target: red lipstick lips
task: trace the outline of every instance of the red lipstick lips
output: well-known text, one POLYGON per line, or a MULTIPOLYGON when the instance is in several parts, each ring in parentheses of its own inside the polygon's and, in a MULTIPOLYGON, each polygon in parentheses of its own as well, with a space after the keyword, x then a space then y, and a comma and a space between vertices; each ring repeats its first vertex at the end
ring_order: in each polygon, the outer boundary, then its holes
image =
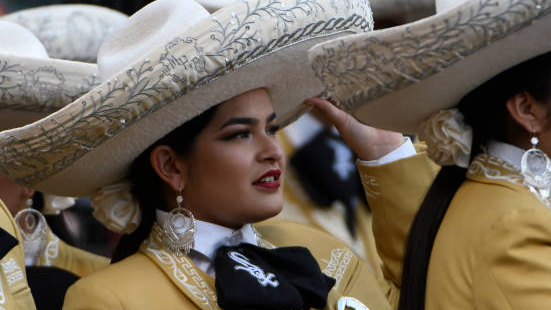
POLYGON ((254 182, 253 181, 253 185, 261 187, 268 189, 278 189, 280 186, 279 178, 282 172, 278 169, 272 169, 267 172, 254 182))

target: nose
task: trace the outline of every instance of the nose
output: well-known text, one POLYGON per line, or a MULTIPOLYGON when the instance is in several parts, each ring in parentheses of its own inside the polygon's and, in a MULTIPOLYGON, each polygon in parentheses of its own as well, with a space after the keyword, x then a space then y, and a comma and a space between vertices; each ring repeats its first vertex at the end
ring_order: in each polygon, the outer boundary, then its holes
POLYGON ((280 143, 275 136, 265 135, 262 139, 262 144, 260 152, 258 154, 258 160, 261 162, 279 162, 284 159, 285 155, 280 143))

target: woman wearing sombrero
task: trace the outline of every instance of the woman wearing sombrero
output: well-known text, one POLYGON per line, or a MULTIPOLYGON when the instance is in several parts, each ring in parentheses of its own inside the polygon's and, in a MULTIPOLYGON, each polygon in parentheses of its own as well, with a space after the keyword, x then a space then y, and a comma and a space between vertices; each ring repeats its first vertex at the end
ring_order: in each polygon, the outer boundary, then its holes
MULTIPOLYGON (((374 232, 388 277, 401 286, 400 309, 549 309, 551 305, 551 220, 550 201, 551 177, 549 115, 551 107, 551 41, 547 33, 551 24, 551 5, 549 1, 493 0, 489 1, 437 1, 437 15, 408 25, 332 41, 313 48, 310 55, 317 74, 330 90, 330 95, 347 111, 364 123, 385 129, 402 132, 418 132, 421 139, 427 141, 427 155, 442 167, 427 192, 426 186, 435 167, 421 154, 378 167, 360 165, 366 190, 375 194, 369 199, 375 214, 374 232), (400 230, 404 238, 409 233, 407 245, 387 242, 384 233, 400 230), (389 180, 401 185, 391 188, 389 180)), ((361 148, 362 135, 375 130, 349 121, 340 131, 362 158, 371 159, 361 148)), ((348 117, 324 102, 314 103, 334 117, 336 123, 341 124, 348 117)))
POLYGON ((102 45, 98 56, 99 74, 104 83, 62 110, 34 124, 2 133, 2 171, 22 183, 60 195, 91 196, 97 217, 111 228, 126 233, 113 259, 118 262, 77 282, 67 293, 64 309, 273 309, 346 308, 389 309, 389 305, 372 272, 338 240, 315 230, 295 224, 251 225, 278 214, 282 206, 281 182, 285 171, 284 156, 274 135, 279 127, 293 121, 304 108, 299 106, 302 101, 323 91, 323 86, 311 77, 306 51, 315 43, 342 35, 371 30, 371 12, 366 1, 301 0, 297 1, 252 0, 235 2, 211 14, 194 1, 162 0, 152 3, 135 14, 102 45))

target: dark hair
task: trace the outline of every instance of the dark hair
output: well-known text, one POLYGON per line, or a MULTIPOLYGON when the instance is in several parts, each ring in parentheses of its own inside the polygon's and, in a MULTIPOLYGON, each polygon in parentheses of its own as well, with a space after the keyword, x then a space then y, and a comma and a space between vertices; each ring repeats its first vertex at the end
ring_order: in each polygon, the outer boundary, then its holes
POLYGON ((142 242, 146 239, 150 232, 156 219, 155 208, 160 205, 166 205, 163 193, 163 188, 164 184, 152 167, 150 161, 150 156, 152 151, 156 146, 163 145, 168 145, 177 152, 185 156, 191 152, 197 135, 202 132, 211 120, 218 105, 216 105, 189 121, 180 126, 150 146, 135 159, 130 168, 128 179, 132 185, 131 190, 132 195, 138 200, 142 215, 142 221, 135 231, 130 234, 123 236, 114 252, 112 259, 113 263, 121 260, 136 252, 142 242))
MULTIPOLYGON (((464 97, 460 102, 458 107, 465 117, 465 122, 473 128, 473 136, 471 158, 481 153, 484 146, 489 140, 508 142, 508 129, 506 124, 510 121, 505 102, 516 94, 526 91, 540 102, 548 102, 551 98, 551 51, 524 62, 501 73, 483 84, 464 97)), ((465 179, 466 170, 457 166, 445 166, 440 170, 423 201, 410 229, 405 254, 403 266, 401 291, 398 310, 421 310, 425 308, 425 298, 428 267, 434 241, 440 225, 455 194, 465 179)))

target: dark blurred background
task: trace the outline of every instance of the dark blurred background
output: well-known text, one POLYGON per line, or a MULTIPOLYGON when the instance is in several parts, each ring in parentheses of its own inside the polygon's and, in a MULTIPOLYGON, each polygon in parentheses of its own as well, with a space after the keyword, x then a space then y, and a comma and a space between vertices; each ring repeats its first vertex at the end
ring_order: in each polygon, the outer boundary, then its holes
MULTIPOLYGON (((386 28, 409 22, 434 14, 434 0, 371 0, 370 2, 374 12, 375 24, 376 29, 386 28), (388 3, 393 3, 393 5, 388 5, 388 3)), ((26 8, 47 5, 65 3, 82 3, 93 4, 108 7, 126 14, 131 15, 138 10, 153 0, 92 0, 88 1, 84 0, 11 0, 0 0, 0 15, 26 8)))
POLYGON ((124 13, 128 15, 132 14, 150 2, 152 0, 112 0, 80 1, 68 0, 64 1, 56 0, 0 0, 0 12, 4 13, 4 14, 22 9, 46 5, 65 3, 82 3, 93 4, 108 7, 124 13))

